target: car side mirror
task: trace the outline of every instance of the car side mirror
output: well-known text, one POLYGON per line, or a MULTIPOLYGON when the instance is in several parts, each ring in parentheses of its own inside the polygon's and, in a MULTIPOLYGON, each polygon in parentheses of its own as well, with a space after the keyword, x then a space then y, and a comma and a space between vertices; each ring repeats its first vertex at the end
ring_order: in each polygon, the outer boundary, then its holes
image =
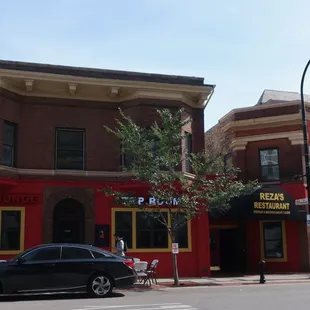
POLYGON ((18 264, 22 264, 27 260, 25 258, 21 257, 19 258, 18 258, 17 262, 18 264))

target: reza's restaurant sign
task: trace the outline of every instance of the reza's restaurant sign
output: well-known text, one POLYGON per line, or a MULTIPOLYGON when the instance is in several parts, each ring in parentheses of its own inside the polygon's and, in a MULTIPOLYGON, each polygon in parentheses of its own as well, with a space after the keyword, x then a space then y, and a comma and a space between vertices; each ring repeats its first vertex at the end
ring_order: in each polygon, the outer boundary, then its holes
POLYGON ((295 201, 292 196, 279 186, 265 186, 260 188, 252 194, 237 198, 232 201, 231 209, 226 216, 237 219, 244 218, 242 219, 277 220, 284 220, 288 219, 295 220, 306 220, 306 213, 304 208, 300 208, 295 205, 295 201))
POLYGON ((285 197, 285 194, 280 192, 270 192, 267 191, 263 192, 259 192, 259 199, 253 201, 253 213, 256 214, 275 214, 290 215, 291 213, 291 199, 288 199, 288 197, 285 197))

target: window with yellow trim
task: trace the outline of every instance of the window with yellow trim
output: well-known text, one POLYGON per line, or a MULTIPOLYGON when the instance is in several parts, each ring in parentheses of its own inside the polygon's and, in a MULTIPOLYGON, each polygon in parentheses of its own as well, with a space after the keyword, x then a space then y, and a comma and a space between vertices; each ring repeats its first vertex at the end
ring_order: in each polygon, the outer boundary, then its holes
MULTIPOLYGON (((152 215, 139 210, 133 209, 121 208, 121 209, 112 209, 112 233, 115 233, 123 238, 126 242, 129 250, 138 251, 148 250, 152 249, 157 250, 170 251, 171 247, 171 242, 166 226, 156 219, 157 213, 152 215)), ((176 242, 178 242, 180 250, 191 251, 190 228, 190 222, 186 221, 182 214, 178 213, 177 212, 178 222, 182 221, 182 216, 184 219, 184 225, 177 230, 176 235, 176 242)), ((168 215, 168 211, 162 211, 162 213, 169 226, 171 223, 171 219, 168 215)))
POLYGON ((0 207, 0 254, 6 254, 4 253, 11 254, 18 253, 23 250, 24 246, 24 208, 16 207, 17 208, 11 207, 0 207))
MULTIPOLYGON (((153 249, 169 248, 169 238, 166 226, 157 219, 155 218, 160 214, 156 213, 150 214, 142 212, 136 212, 136 248, 138 249, 155 248, 153 249)), ((162 216, 164 217, 166 222, 168 222, 168 212, 162 212, 162 216)))
POLYGON ((264 257, 268 259, 279 259, 284 258, 285 254, 284 252, 283 231, 283 225, 281 221, 276 221, 272 222, 272 221, 264 222, 262 223, 263 227, 263 237, 264 253, 264 257))
POLYGON ((133 227, 132 223, 133 219, 133 212, 131 211, 124 211, 120 212, 115 212, 115 214, 114 218, 115 222, 114 225, 115 229, 114 233, 122 237, 126 240, 127 246, 130 250, 133 246, 132 237, 133 231, 133 227))

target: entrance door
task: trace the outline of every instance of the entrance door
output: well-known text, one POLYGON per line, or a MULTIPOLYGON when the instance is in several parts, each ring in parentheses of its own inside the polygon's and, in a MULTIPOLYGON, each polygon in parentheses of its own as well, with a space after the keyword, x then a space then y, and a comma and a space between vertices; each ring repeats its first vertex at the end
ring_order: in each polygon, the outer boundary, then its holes
POLYGON ((54 211, 53 230, 53 243, 84 243, 84 224, 85 218, 83 206, 77 201, 73 199, 64 199, 58 203, 55 207, 54 211))
POLYGON ((220 232, 220 264, 221 272, 230 273, 237 272, 239 268, 238 259, 238 253, 237 230, 235 229, 221 229, 220 232))

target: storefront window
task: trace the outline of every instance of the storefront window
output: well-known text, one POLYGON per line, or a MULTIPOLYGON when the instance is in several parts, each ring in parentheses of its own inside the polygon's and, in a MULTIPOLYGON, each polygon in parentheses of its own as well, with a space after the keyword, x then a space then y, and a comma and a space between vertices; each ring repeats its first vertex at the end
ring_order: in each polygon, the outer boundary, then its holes
MULTIPOLYGON (((112 218, 114 222, 112 225, 112 234, 116 233, 117 235, 122 236, 127 243, 127 245, 130 251, 137 252, 145 250, 154 249, 154 251, 162 251, 166 252, 171 251, 171 241, 166 226, 161 223, 155 218, 158 214, 157 212, 153 214, 147 213, 136 209, 128 210, 128 208, 123 208, 119 209, 113 209, 112 214, 113 214, 112 218)), ((191 251, 190 222, 186 221, 185 217, 176 212, 175 213, 178 218, 178 223, 182 223, 185 224, 176 231, 176 240, 179 244, 179 248, 184 251, 191 251)), ((172 221, 168 214, 167 209, 162 211, 162 213, 169 226, 172 221)))
POLYGON ((264 222, 263 225, 264 248, 264 254, 265 258, 284 258, 283 239, 282 222, 264 222))
POLYGON ((259 151, 260 161, 261 179, 265 181, 272 181, 279 180, 280 176, 279 165, 279 154, 278 149, 264 149, 259 151))
POLYGON ((22 210, 18 210, 11 209, 13 210, 4 209, 0 208, 0 217, 1 219, 0 224, 1 234, 0 239, 1 237, 0 244, 0 252, 3 251, 21 251, 23 246, 23 227, 22 229, 23 221, 23 215, 22 210))
MULTIPOLYGON (((164 224, 160 223, 158 219, 153 217, 159 216, 159 213, 150 213, 150 214, 142 212, 136 212, 136 233, 137 237, 136 248, 168 248, 168 235, 166 226, 164 224)), ((163 212, 162 214, 166 222, 168 222, 168 212, 163 212)))
POLYGON ((127 244, 127 246, 130 250, 132 247, 132 234, 133 230, 132 225, 133 215, 131 211, 125 212, 127 211, 122 211, 124 212, 115 212, 115 232, 118 236, 122 237, 127 244))
POLYGON ((16 166, 16 162, 15 164, 16 158, 16 128, 17 128, 16 124, 9 122, 5 121, 4 123, 3 142, 2 164, 8 166, 12 167, 16 166))
POLYGON ((85 146, 85 131, 77 129, 56 129, 56 154, 55 163, 56 169, 73 170, 84 170, 85 168, 84 154, 85 146))
POLYGON ((175 240, 178 244, 179 248, 188 248, 188 224, 186 219, 184 215, 180 213, 177 213, 173 216, 177 217, 175 219, 177 224, 179 228, 176 230, 175 235, 176 240, 175 240))

